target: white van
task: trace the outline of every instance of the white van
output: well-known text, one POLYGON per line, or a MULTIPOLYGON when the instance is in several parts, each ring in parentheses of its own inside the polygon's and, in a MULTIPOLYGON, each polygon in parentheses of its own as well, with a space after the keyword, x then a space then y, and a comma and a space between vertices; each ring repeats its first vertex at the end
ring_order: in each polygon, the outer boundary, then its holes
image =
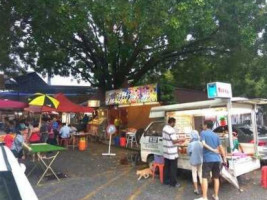
MULTIPOLYGON (((160 120, 162 121, 156 121, 149 124, 145 130, 140 140, 141 150, 141 160, 144 162, 148 163, 150 168, 154 161, 154 155, 163 155, 162 131, 166 123, 164 120, 160 120)), ((178 167, 184 169, 191 170, 191 167, 189 161, 189 157, 185 154, 179 154, 178 167)))
MULTIPOLYGON (((189 103, 161 106, 152 108, 150 112, 150 118, 156 120, 148 125, 140 139, 141 151, 141 160, 150 164, 152 164, 154 155, 163 155, 162 130, 169 117, 174 117, 176 120, 176 127, 178 137, 188 138, 191 130, 195 129, 199 131, 201 126, 205 120, 212 120, 218 123, 219 119, 223 117, 227 118, 231 117, 233 124, 238 123, 245 117, 251 119, 253 130, 252 136, 254 140, 254 144, 248 143, 244 143, 244 147, 248 147, 248 151, 253 152, 254 155, 243 158, 232 156, 228 156, 229 167, 232 171, 235 177, 236 177, 260 168, 260 161, 256 155, 258 155, 258 138, 256 120, 256 115, 257 105, 267 104, 267 100, 263 99, 232 98, 231 103, 231 108, 227 107, 228 103, 227 99, 218 99, 189 103)), ((179 151, 178 168, 192 170, 189 161, 189 157, 186 152, 186 146, 179 146, 179 151)), ((225 138, 220 135, 223 144, 232 142, 232 138, 225 138)))

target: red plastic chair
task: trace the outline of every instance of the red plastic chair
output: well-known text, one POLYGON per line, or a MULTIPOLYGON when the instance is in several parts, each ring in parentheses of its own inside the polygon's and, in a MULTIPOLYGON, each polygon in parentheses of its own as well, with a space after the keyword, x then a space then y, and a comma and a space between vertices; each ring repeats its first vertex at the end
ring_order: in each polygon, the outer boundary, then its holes
POLYGON ((163 184, 163 174, 164 164, 160 163, 153 163, 153 179, 154 181, 155 173, 156 169, 159 168, 159 172, 160 178, 161 183, 163 184))
POLYGON ((261 183, 262 187, 267 188, 267 166, 263 166, 265 167, 262 167, 261 173, 262 171, 261 176, 261 183))

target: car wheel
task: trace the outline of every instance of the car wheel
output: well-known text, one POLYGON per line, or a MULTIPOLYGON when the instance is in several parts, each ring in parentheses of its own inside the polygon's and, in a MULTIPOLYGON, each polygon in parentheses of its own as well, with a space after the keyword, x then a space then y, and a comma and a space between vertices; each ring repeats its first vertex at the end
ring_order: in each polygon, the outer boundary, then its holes
POLYGON ((154 155, 149 155, 147 159, 148 166, 152 171, 153 167, 154 159, 154 155))

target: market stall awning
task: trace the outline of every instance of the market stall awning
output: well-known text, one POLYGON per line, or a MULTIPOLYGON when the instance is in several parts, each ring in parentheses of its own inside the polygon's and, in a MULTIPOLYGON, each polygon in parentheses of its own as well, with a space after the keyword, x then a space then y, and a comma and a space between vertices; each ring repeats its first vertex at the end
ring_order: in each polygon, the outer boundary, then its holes
POLYGON ((30 106, 26 108, 23 109, 26 111, 36 113, 48 112, 57 111, 55 108, 53 108, 45 106, 30 106))
POLYGON ((0 99, 0 109, 3 110, 16 110, 16 109, 18 110, 23 109, 28 106, 28 104, 23 102, 16 101, 5 99, 0 99))
POLYGON ((75 113, 80 112, 86 113, 84 112, 93 112, 94 110, 93 108, 81 106, 74 103, 69 100, 64 94, 60 93, 54 96, 60 103, 56 111, 61 112, 71 112, 75 113))

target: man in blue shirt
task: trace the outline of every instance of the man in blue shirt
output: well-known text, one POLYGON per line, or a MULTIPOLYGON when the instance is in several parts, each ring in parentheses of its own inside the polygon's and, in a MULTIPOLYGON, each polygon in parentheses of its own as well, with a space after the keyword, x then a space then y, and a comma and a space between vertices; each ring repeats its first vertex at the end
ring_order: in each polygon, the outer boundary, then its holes
POLYGON ((203 130, 201 133, 201 140, 203 144, 203 168, 202 183, 202 187, 203 197, 198 199, 199 200, 207 200, 208 184, 208 179, 210 175, 210 171, 211 172, 214 179, 214 190, 215 194, 213 195, 213 199, 215 200, 219 200, 218 194, 219 190, 219 182, 220 170, 221 158, 219 153, 223 154, 224 162, 226 162, 225 152, 221 144, 221 142, 219 136, 212 131, 213 123, 210 121, 206 121, 203 125, 203 130))
POLYGON ((62 128, 61 128, 59 133, 61 138, 66 139, 66 138, 70 138, 70 134, 71 130, 69 126, 65 123, 64 123, 62 128))

